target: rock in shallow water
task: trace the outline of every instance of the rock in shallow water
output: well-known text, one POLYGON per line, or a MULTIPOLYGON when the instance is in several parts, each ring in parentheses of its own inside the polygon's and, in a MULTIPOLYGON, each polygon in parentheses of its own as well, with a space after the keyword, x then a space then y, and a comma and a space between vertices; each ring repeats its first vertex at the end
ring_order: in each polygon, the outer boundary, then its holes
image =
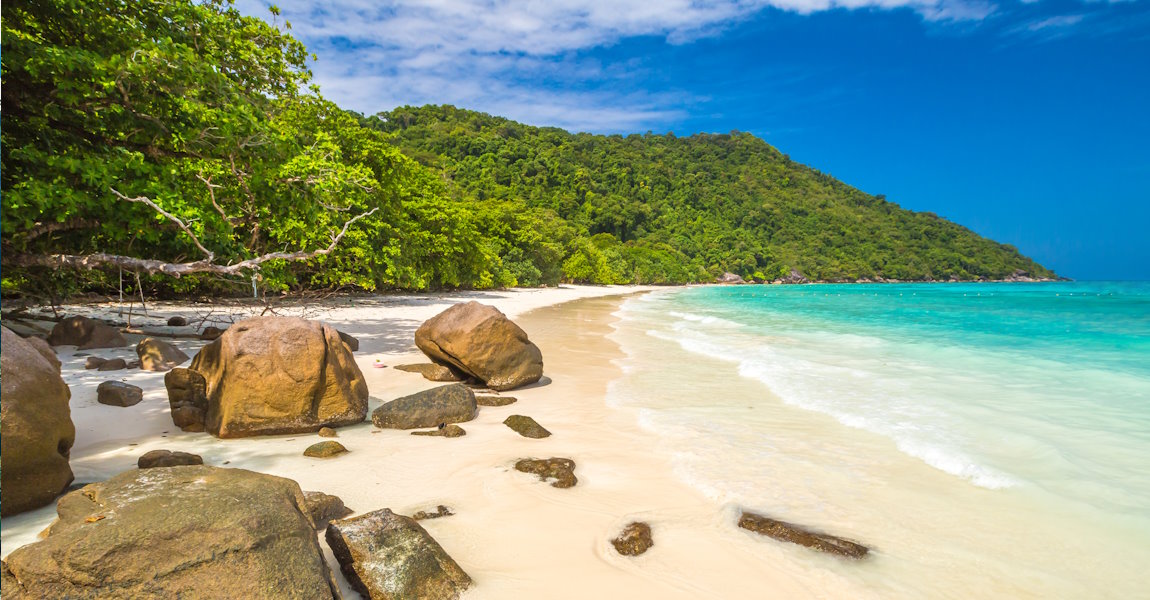
POLYGON ((475 418, 477 411, 474 393, 468 388, 460 384, 453 384, 426 390, 388 402, 377 408, 372 414, 372 422, 377 427, 384 428, 407 429, 435 427, 442 423, 454 423, 470 421, 475 418))
POLYGON ((862 559, 869 551, 866 546, 835 536, 815 532, 800 526, 773 519, 757 514, 743 511, 738 523, 739 527, 778 540, 797 544, 821 551, 849 558, 862 559))
POLYGON ((476 395, 476 401, 478 406, 495 407, 506 406, 516 402, 518 398, 511 397, 488 395, 476 395))
POLYGON ((424 511, 418 511, 412 515, 412 519, 418 521, 422 520, 435 519, 454 515, 454 512, 448 507, 444 505, 438 505, 436 511, 432 512, 424 511))
POLYGON ((335 441, 319 442, 308 447, 304 452, 304 456, 318 458, 328 458, 340 455, 349 452, 343 445, 335 441))
POLYGON ((139 469, 180 466, 197 465, 202 465, 203 461, 202 457, 198 455, 180 451, 172 451, 164 449, 148 451, 138 459, 137 465, 139 469))
POLYGON ((97 388, 97 401, 102 404, 121 407, 128 407, 139 403, 142 399, 142 388, 122 382, 114 381, 104 381, 97 388))
POLYGON ((511 415, 505 419, 504 424, 524 437, 538 439, 549 437, 551 433, 540 425, 532 418, 528 416, 518 415, 511 415))
POLYGON ((357 517, 332 522, 327 529, 326 538, 348 581, 355 590, 372 600, 412 599, 429 600, 456 599, 473 581, 433 538, 413 519, 397 514, 386 508, 357 517))
POLYGON ((632 522, 623 529, 619 536, 611 540, 612 545, 621 555, 630 556, 637 556, 644 553, 654 545, 650 526, 643 522, 632 522))
POLYGON ((485 383, 492 390, 503 391, 536 382, 542 377, 543 367, 541 352, 522 329, 496 308, 473 301, 454 305, 422 324, 415 333, 416 346, 436 363, 450 366, 485 383))
POLYGON ((515 469, 521 472, 538 475, 541 481, 546 481, 550 479, 554 479, 551 485, 557 488, 569 488, 575 486, 578 480, 574 474, 575 463, 572 459, 552 457, 548 459, 522 459, 516 462, 515 469))

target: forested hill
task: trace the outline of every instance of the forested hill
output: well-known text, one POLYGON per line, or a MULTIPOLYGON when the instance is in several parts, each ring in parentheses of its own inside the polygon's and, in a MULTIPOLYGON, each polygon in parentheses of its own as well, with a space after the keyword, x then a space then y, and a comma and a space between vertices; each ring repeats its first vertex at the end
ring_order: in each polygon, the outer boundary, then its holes
POLYGON ((898 279, 902 280, 1001 279, 1022 271, 1036 277, 1054 277, 1052 272, 1007 245, 997 243, 934 214, 912 212, 796 162, 749 133, 676 135, 597 135, 524 125, 510 120, 448 106, 401 107, 363 120, 364 124, 392 134, 392 142, 407 155, 442 173, 456 200, 481 205, 518 206, 540 218, 565 220, 580 235, 591 235, 586 265, 568 264, 567 278, 625 282, 705 280, 725 271, 767 280, 788 276, 794 268, 813 280, 898 279))

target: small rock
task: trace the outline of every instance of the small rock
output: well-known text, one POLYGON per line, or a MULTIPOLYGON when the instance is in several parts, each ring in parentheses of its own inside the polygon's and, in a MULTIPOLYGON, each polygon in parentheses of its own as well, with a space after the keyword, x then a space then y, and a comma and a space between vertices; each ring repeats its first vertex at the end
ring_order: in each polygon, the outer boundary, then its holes
POLYGON ((168 326, 177 327, 187 326, 187 319, 182 316, 173 316, 168 319, 167 324, 168 326))
POLYGON ((136 350, 140 363, 140 368, 147 371, 166 372, 190 359, 186 354, 171 344, 154 338, 146 338, 137 345, 136 350))
POLYGON ((125 369, 127 368, 127 362, 122 358, 113 358, 101 363, 97 368, 98 371, 109 371, 125 369))
POLYGON ((85 369, 90 370, 97 369, 106 363, 107 359, 101 357, 93 356, 87 356, 85 363, 85 369))
POLYGON ((757 514, 743 511, 739 520, 738 526, 753 532, 778 540, 797 544, 821 551, 844 557, 857 559, 862 558, 870 551, 866 546, 838 537, 809 530, 800 526, 780 521, 757 514))
POLYGON ((444 505, 438 505, 435 512, 419 511, 412 515, 412 519, 418 521, 422 520, 433 519, 454 515, 454 512, 448 507, 444 505))
POLYGON ((200 339, 202 340, 209 341, 217 339, 223 334, 224 330, 213 326, 208 326, 203 329, 200 334, 200 339))
POLYGON ((540 425, 532 418, 528 416, 518 415, 512 415, 505 419, 504 424, 524 437, 538 439, 549 437, 551 433, 540 425))
POLYGON ((488 395, 476 395, 476 402, 478 406, 497 407, 509 405, 516 402, 518 398, 511 397, 488 395))
POLYGON ((515 469, 521 472, 538 475, 542 481, 554 479, 551 485, 558 488, 570 488, 577 484, 577 479, 574 474, 575 464, 573 460, 565 458, 553 458, 546 459, 522 459, 516 462, 515 469))
POLYGON ((637 556, 646 552, 653 544, 650 525, 643 522, 632 522, 626 526, 618 536, 610 541, 620 555, 631 556, 637 556))
POLYGON ((465 436, 467 432, 460 426, 453 424, 448 424, 443 427, 432 430, 422 431, 415 431, 411 432, 412 435, 425 436, 435 436, 453 438, 465 436))
POLYGON ((180 451, 172 451, 164 449, 148 451, 138 459, 138 468, 143 469, 149 468, 194 465, 203 465, 203 461, 202 457, 198 455, 180 451))
POLYGON ((338 437, 338 431, 330 427, 325 427, 320 428, 317 433, 321 437, 338 437))
POLYGON ((458 384, 452 384, 426 390, 388 402, 377 408, 372 414, 372 421, 375 426, 381 428, 410 429, 432 427, 444 423, 466 422, 474 419, 477 412, 474 394, 465 386, 458 384))
POLYGON ((303 491, 306 506, 317 530, 325 529, 330 520, 341 519, 355 512, 346 507, 341 498, 318 491, 303 491))
POLYGON ((308 447, 304 452, 304 456, 319 458, 327 458, 337 456, 349 452, 341 443, 334 441, 319 442, 308 447))
POLYGON ((142 399, 142 389, 138 386, 116 381, 106 381, 98 385, 97 392, 98 396, 97 401, 102 404, 113 406, 125 407, 132 406, 139 403, 142 399))
POLYGON ((433 363, 421 363, 419 364, 412 364, 398 365, 393 368, 401 371, 419 373, 427 380, 437 382, 457 382, 462 381, 467 377, 446 366, 433 363))

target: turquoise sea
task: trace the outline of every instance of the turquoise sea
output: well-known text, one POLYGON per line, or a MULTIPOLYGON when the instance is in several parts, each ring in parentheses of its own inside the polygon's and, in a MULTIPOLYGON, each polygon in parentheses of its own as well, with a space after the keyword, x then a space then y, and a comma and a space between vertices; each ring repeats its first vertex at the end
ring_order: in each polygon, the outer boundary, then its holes
POLYGON ((626 375, 611 384, 609 404, 636 410, 642 426, 659 434, 679 476, 722 505, 755 508, 875 545, 875 557, 869 565, 831 568, 857 595, 883 597, 1150 597, 1150 369, 1150 282, 1070 282, 1062 283, 757 286, 715 286, 659 291, 625 301, 613 336, 628 356, 619 363, 626 375))

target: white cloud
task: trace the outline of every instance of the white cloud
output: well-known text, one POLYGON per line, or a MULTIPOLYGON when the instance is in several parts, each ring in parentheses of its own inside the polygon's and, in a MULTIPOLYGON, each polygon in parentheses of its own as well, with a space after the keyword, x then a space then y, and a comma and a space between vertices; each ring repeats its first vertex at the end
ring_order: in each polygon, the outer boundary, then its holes
MULTIPOLYGON (((683 116, 688 105, 696 99, 681 94, 621 93, 608 83, 629 76, 643 64, 601 65, 586 57, 587 51, 638 36, 653 36, 678 45, 716 34, 768 8, 804 14, 833 9, 910 9, 930 21, 966 21, 983 19, 996 9, 990 0, 397 0, 388 3, 369 0, 278 0, 284 18, 292 22, 294 34, 320 57, 312 69, 325 95, 344 106, 369 113, 403 104, 448 103, 506 116, 534 124, 554 125, 577 130, 608 131, 644 130, 683 116)), ((239 6, 245 13, 267 18, 267 0, 239 0, 239 6)))
POLYGON ((1070 27, 1077 24, 1083 20, 1084 15, 1080 14, 1075 14, 1071 15, 1063 15, 1051 17, 1035 21, 1027 24, 1026 29, 1032 32, 1037 32, 1045 29, 1070 27))

